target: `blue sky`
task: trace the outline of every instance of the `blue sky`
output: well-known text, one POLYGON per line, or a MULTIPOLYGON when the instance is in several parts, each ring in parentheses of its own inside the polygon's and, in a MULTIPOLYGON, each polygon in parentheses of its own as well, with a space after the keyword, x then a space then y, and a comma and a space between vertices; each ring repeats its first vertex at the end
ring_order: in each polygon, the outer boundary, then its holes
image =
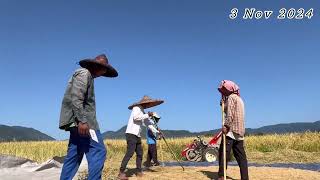
POLYGON ((40 130, 58 139, 64 139, 68 137, 67 133, 58 129, 60 108, 67 81, 77 67, 76 63, 81 59, 93 57, 101 53, 106 53, 111 63, 119 71, 119 77, 114 79, 100 78, 95 81, 97 112, 101 130, 116 130, 126 125, 130 112, 127 107, 145 94, 166 100, 164 105, 151 109, 162 115, 161 125, 163 129, 183 129, 194 131, 215 129, 221 126, 219 101, 220 95, 216 89, 220 81, 224 79, 233 80, 239 84, 246 107, 246 126, 253 128, 271 124, 293 122, 312 122, 320 119, 319 103, 320 51, 319 52, 320 6, 319 1, 273 1, 263 2, 247 1, 223 3, 211 0, 203 1, 141 0, 105 1, 25 1, 4 0, 0 1, 0 77, 1 85, 0 124, 27 126, 40 130), (267 20, 231 20, 227 17, 234 6, 242 12, 245 7, 266 10, 274 10, 274 17, 267 20), (287 8, 315 8, 314 16, 310 19, 296 20, 279 20, 275 18, 282 7, 287 8))

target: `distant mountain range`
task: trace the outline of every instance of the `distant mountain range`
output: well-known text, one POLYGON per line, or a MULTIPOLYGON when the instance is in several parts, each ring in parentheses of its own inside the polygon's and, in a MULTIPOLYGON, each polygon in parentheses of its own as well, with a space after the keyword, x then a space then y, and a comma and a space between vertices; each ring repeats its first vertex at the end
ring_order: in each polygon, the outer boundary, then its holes
POLYGON ((32 128, 28 128, 19 126, 12 126, 0 125, 0 142, 9 141, 44 141, 55 140, 55 139, 39 131, 32 128))
POLYGON ((317 121, 312 123, 302 122, 292 123, 284 124, 280 124, 264 126, 256 129, 252 129, 250 128, 246 129, 247 133, 250 134, 275 134, 273 133, 281 134, 295 132, 301 132, 310 131, 314 132, 315 131, 320 132, 320 121, 317 121))
MULTIPOLYGON (((254 129, 252 128, 247 128, 246 130, 246 134, 249 135, 275 134, 281 134, 299 132, 311 131, 313 132, 315 131, 320 132, 320 121, 315 121, 317 122, 308 122, 294 123, 280 124, 265 126, 258 128, 254 129)), ((219 131, 219 128, 214 130, 198 132, 192 132, 185 130, 162 130, 162 131, 168 138, 179 137, 194 137, 199 135, 200 136, 211 136, 219 131)), ((116 131, 108 131, 102 134, 105 139, 124 139, 125 137, 126 126, 125 126, 116 131)), ((142 132, 141 133, 142 137, 145 137, 146 132, 146 128, 142 128, 142 132)))
MULTIPOLYGON (((297 132, 314 131, 320 132, 320 120, 315 122, 306 122, 294 123, 280 124, 265 126, 256 129, 250 128, 246 128, 246 134, 249 135, 275 134, 281 134, 297 132)), ((9 141, 46 141, 55 140, 55 139, 39 131, 32 128, 28 128, 19 126, 12 126, 0 125, 0 142, 9 141)), ((162 130, 165 135, 169 138, 178 137, 185 137, 206 136, 211 136, 219 131, 219 129, 214 130, 198 132, 192 132, 185 130, 162 130)), ((124 139, 125 137, 126 125, 117 131, 107 131, 102 134, 105 139, 124 139)), ((142 128, 141 134, 144 138, 146 133, 146 128, 142 128)))

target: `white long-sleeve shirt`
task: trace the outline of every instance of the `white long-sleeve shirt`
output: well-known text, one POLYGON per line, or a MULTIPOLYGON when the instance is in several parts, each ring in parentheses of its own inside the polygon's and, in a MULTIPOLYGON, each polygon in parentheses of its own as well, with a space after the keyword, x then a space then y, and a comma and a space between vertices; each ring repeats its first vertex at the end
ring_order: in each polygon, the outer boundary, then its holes
POLYGON ((126 133, 135 135, 139 137, 141 137, 141 125, 144 125, 148 127, 152 132, 157 133, 159 132, 153 125, 150 121, 149 119, 149 115, 144 113, 144 111, 143 107, 139 106, 134 106, 136 107, 133 107, 127 126, 126 133))

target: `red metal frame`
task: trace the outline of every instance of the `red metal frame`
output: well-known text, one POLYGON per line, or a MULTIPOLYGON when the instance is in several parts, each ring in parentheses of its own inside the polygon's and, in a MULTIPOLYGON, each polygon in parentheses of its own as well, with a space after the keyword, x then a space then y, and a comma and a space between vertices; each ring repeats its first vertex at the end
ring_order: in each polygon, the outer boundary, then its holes
MULTIPOLYGON (((213 138, 209 141, 208 146, 212 146, 217 144, 219 140, 219 139, 222 135, 222 131, 219 131, 218 133, 213 136, 213 138)), ((194 142, 192 143, 187 145, 187 146, 181 153, 182 157, 186 157, 186 152, 190 149, 194 149, 196 145, 194 142)))
POLYGON ((217 143, 220 138, 222 134, 222 131, 219 132, 210 140, 208 144, 210 145, 214 145, 217 144, 217 143))

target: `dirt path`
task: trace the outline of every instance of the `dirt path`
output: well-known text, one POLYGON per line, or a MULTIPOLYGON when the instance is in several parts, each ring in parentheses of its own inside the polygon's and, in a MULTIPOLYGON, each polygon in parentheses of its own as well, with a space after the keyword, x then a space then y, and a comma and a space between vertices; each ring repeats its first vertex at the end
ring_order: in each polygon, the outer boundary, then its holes
MULTIPOLYGON (((214 166, 215 167, 187 167, 183 173, 182 169, 179 167, 160 167, 154 168, 149 171, 145 171, 145 177, 141 178, 137 178, 134 174, 134 171, 128 171, 126 174, 132 176, 128 179, 133 180, 139 179, 140 180, 164 180, 169 179, 182 180, 188 179, 192 180, 199 179, 217 179, 217 173, 218 167, 214 166)), ((249 175, 251 180, 290 180, 296 180, 294 179, 303 180, 301 179, 307 180, 311 180, 320 179, 320 172, 311 171, 288 168, 282 168, 260 167, 249 167, 249 175)), ((237 167, 228 167, 228 179, 232 179, 236 180, 240 179, 239 168, 237 167)))

